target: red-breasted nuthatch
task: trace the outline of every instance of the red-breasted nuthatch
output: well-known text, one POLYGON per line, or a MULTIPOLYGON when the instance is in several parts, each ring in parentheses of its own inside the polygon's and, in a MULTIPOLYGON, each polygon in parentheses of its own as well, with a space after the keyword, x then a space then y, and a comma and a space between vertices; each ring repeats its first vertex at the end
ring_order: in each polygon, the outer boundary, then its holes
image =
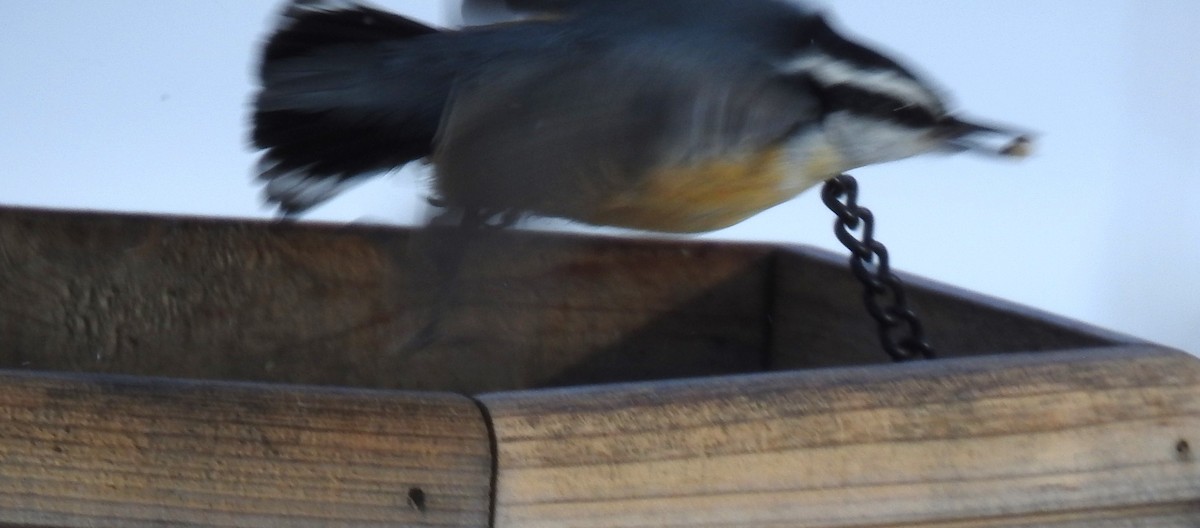
POLYGON ((588 223, 670 232, 698 232, 726 227, 791 198, 819 182, 853 168, 936 151, 973 149, 1000 154, 1020 154, 1028 145, 1023 136, 959 119, 948 111, 940 95, 898 62, 838 34, 818 12, 783 0, 507 0, 538 12, 531 20, 445 31, 349 0, 293 0, 266 45, 254 113, 253 143, 264 151, 261 175, 267 199, 286 213, 300 213, 363 178, 424 158, 434 165, 434 190, 442 203, 474 212, 545 215, 588 223))

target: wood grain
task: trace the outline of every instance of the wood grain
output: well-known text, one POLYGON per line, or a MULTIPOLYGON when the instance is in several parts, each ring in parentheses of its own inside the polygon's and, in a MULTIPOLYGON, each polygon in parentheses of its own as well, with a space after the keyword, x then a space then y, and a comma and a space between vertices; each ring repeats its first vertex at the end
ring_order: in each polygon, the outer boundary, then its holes
POLYGON ((443 394, 397 393, 134 379, 0 373, 0 526, 243 527, 406 526, 487 527, 492 458, 486 427, 477 405, 466 397, 443 394))
MULTIPOLYGON (((845 257, 811 249, 675 240, 639 240, 510 232, 480 232, 280 223, 0 208, 0 368, 66 371, 477 393, 489 391, 742 373, 759 371, 887 362, 862 303, 861 287, 845 267, 845 257)), ((1117 345, 1133 340, 925 281, 913 280, 910 293, 940 354, 946 357, 1117 345)))
POLYGON ((494 232, 463 233, 453 229, 423 230, 0 209, 0 367, 420 390, 481 391, 756 371, 762 367, 768 323, 764 313, 770 248, 494 232))
POLYGON ((1200 444, 1200 361, 1188 355, 1149 347, 1130 347, 1070 353, 1026 354, 876 368, 835 369, 702 380, 489 395, 482 398, 493 418, 498 448, 497 528, 726 526, 805 527, 917 526, 960 527, 1041 526, 1200 526, 1200 463, 1188 448, 1200 444))
POLYGON ((0 372, 0 526, 488 526, 493 502, 496 528, 700 526, 825 527, 1200 526, 1200 361, 1132 339, 913 277, 910 294, 942 357, 985 357, 923 364, 486 394, 477 401, 443 392, 481 392, 886 362, 843 258, 813 249, 681 241, 651 241, 502 232, 313 225, 0 209, 0 367, 35 372, 0 372), (420 393, 61 374, 49 370, 424 390, 420 393))

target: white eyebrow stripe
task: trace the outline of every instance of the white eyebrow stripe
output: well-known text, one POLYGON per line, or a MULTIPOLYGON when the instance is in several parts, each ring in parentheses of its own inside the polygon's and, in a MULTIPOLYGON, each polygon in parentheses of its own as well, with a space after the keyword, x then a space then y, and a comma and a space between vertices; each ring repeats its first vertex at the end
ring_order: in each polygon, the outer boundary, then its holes
POLYGON ((324 11, 351 10, 367 6, 356 0, 293 0, 287 9, 290 11, 324 11))
POLYGON ((822 85, 849 85, 872 92, 887 95, 901 101, 926 108, 935 114, 943 112, 943 105, 935 94, 919 82, 894 70, 877 68, 863 68, 847 61, 820 54, 808 54, 785 63, 781 69, 784 74, 806 73, 822 85))

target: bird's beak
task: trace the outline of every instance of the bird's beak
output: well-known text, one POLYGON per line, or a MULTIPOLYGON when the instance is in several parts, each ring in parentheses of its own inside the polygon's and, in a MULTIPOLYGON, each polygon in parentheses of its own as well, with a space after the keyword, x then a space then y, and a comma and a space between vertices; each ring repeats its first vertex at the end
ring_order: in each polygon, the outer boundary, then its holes
POLYGON ((1029 134, 1007 129, 965 121, 952 117, 946 117, 939 125, 939 134, 944 138, 943 143, 947 150, 953 152, 970 151, 1003 157, 1024 158, 1031 154, 1032 146, 1032 139, 1029 134))

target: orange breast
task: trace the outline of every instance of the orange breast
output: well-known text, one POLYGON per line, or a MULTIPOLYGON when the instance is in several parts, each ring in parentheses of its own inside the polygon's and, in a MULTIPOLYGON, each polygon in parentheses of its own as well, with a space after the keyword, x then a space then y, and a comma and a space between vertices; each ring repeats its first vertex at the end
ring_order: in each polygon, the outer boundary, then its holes
POLYGON ((792 198, 808 187, 832 175, 815 159, 800 168, 789 162, 784 148, 777 147, 733 160, 723 160, 688 166, 664 168, 653 171, 633 187, 610 197, 596 209, 591 217, 584 220, 590 223, 656 231, 689 233, 716 230, 735 224, 755 214, 792 198))

